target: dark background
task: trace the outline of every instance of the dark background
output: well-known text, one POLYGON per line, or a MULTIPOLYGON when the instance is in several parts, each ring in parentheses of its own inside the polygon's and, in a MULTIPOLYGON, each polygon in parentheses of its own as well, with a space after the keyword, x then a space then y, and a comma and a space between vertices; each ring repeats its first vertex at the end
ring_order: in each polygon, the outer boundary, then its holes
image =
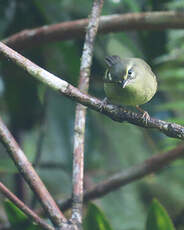
MULTIPOLYGON (((73 132, 75 109, 76 103, 48 89, 43 85, 30 77, 23 71, 9 61, 2 60, 0 64, 0 114, 25 152, 30 161, 34 163, 36 154, 40 151, 41 157, 36 169, 49 190, 56 199, 62 200, 69 197, 71 193, 72 158, 73 144, 73 132)), ((184 70, 183 61, 184 53, 184 30, 163 30, 159 31, 136 31, 106 34, 97 36, 95 45, 89 94, 101 98, 105 98, 102 81, 105 70, 104 56, 116 54, 122 57, 139 57, 145 59, 152 67, 158 79, 159 89, 155 97, 143 107, 152 117, 184 124, 183 116, 184 108, 184 70)), ((85 151, 85 184, 87 188, 117 172, 139 163, 157 153, 161 154, 175 147, 180 141, 167 137, 155 130, 145 129, 126 123, 116 123, 103 115, 88 109, 87 119, 85 151)), ((184 229, 177 218, 184 208, 184 202, 183 191, 184 187, 183 176, 183 158, 158 173, 149 176, 114 192, 97 201, 97 203, 105 213, 114 229, 119 230, 142 230, 145 223, 148 208, 153 197, 157 198, 165 207, 173 219, 177 221, 177 229, 184 229)), ((91 0, 42 0, 38 1, 12 0, 0 0, 0 40, 22 30, 76 19, 87 18, 91 8, 91 0)), ((23 55, 42 67, 71 83, 77 87, 83 40, 73 40, 47 44, 21 51, 23 55)), ((106 0, 104 4, 103 15, 120 13, 168 10, 181 10, 184 5, 183 1, 131 0, 106 0)), ((16 169, 2 146, 0 146, 0 178, 8 187, 29 204, 39 205, 33 201, 32 193, 17 174, 16 169)), ((4 222, 6 218, 1 204, 0 207, 0 222, 4 222)))

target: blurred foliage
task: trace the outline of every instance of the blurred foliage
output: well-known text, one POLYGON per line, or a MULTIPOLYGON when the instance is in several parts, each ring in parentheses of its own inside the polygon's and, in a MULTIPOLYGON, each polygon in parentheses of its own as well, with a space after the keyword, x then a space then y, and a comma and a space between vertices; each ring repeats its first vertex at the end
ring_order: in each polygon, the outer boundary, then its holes
MULTIPOLYGON (((1 60, 0 67, 0 109, 1 115, 21 145, 30 161, 34 162, 36 154, 40 148, 41 156, 36 169, 49 190, 56 199, 64 199, 70 196, 71 189, 74 114, 76 103, 46 88, 17 67, 9 61, 1 60), (45 131, 41 142, 40 140, 41 130, 45 131), (42 167, 45 163, 46 167, 42 167)), ((149 62, 158 77, 159 89, 153 100, 142 107, 152 116, 160 119, 172 121, 183 124, 183 118, 184 108, 183 104, 184 72, 183 60, 184 56, 184 30, 161 30, 159 31, 133 31, 98 35, 96 39, 90 84, 90 94, 100 98, 104 98, 103 84, 102 80, 105 69, 104 56, 116 54, 122 57, 140 57, 149 62)), ((85 187, 87 188, 121 170, 125 170, 132 165, 140 163, 154 154, 160 154, 175 147, 180 141, 165 136, 154 130, 144 129, 125 123, 120 124, 94 111, 89 110, 87 116, 85 154, 85 187)), ((102 208, 112 227, 117 230, 140 230, 144 229, 149 204, 153 197, 157 197, 168 211, 172 219, 179 221, 175 223, 177 230, 184 230, 184 225, 179 217, 184 208, 183 195, 183 172, 184 160, 180 159, 159 172, 109 194, 98 201, 98 206, 102 208)), ((42 25, 89 17, 92 1, 74 0, 42 0, 38 1, 12 0, 0 0, 0 38, 2 39, 24 29, 38 27, 42 25)), ((30 49, 21 51, 26 57, 60 77, 77 86, 81 56, 83 44, 83 39, 53 43, 30 49)), ((118 0, 106 0, 103 9, 103 15, 131 12, 138 12, 162 10, 182 10, 183 0, 118 0)), ((0 144, 0 176, 3 182, 13 190, 16 182, 13 176, 16 171, 3 147, 0 144)), ((33 193, 25 186, 27 203, 31 202, 33 193)))
MULTIPOLYGON (((146 230, 175 230, 174 226, 164 207, 161 205, 157 199, 153 199, 153 200, 149 209, 149 210, 146 222, 146 230)), ((87 212, 84 219, 84 230, 112 230, 112 229, 107 219, 104 215, 103 211, 98 208, 95 204, 91 203, 89 203, 87 207, 87 212)), ((123 225, 123 221, 122 219, 122 223, 123 225)))
POLYGON ((148 214, 146 225, 146 230, 173 230, 175 229, 172 223, 172 222, 163 206, 157 201, 159 200, 154 199, 152 203, 149 211, 148 214))
POLYGON ((91 203, 88 204, 87 213, 84 220, 83 227, 84 225, 84 230, 112 230, 112 229, 107 219, 104 215, 104 214, 95 204, 91 203))
POLYGON ((43 228, 37 227, 39 226, 34 223, 32 223, 28 217, 17 207, 10 201, 8 200, 7 199, 4 203, 4 205, 9 222, 11 226, 12 230, 18 230, 22 229, 27 230, 40 230, 43 228))

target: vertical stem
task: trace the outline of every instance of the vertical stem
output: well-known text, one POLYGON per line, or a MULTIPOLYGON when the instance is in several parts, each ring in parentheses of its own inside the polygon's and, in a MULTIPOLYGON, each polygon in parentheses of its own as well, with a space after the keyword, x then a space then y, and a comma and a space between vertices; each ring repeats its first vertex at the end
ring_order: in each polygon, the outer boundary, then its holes
MULTIPOLYGON (((80 104, 77 104, 76 109, 76 113, 74 129, 74 140, 73 163, 73 190, 72 197, 73 201, 72 208, 72 219, 73 223, 82 224, 82 214, 83 192, 83 184, 84 162, 84 145, 85 133, 86 111, 86 107, 80 104)), ((103 4, 103 0, 94 0, 91 15, 87 29, 83 50, 81 61, 80 72, 80 78, 78 87, 82 92, 86 93, 88 92, 89 84, 90 69, 91 67, 93 50, 94 42, 98 27, 99 23, 99 19, 101 11, 103 4)))

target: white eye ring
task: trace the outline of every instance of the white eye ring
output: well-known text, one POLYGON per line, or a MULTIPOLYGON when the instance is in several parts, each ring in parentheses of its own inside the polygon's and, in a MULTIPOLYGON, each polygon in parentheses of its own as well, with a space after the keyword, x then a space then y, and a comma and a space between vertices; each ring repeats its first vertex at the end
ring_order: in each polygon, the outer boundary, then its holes
POLYGON ((107 75, 109 80, 112 80, 111 73, 109 71, 107 75))
POLYGON ((128 75, 132 75, 133 72, 130 68, 128 71, 128 75))

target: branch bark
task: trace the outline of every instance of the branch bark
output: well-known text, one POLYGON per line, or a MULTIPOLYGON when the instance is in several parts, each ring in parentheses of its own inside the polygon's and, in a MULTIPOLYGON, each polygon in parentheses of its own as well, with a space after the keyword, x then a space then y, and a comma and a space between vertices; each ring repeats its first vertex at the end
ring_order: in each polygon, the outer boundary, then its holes
POLYGON ((151 118, 145 122, 145 118, 142 117, 142 114, 138 114, 127 110, 123 107, 118 106, 110 104, 104 106, 102 111, 102 101, 98 99, 87 94, 83 93, 78 89, 67 82, 59 78, 52 74, 35 64, 1 42, 0 43, 0 55, 1 55, 11 60, 26 71, 32 76, 48 86, 54 90, 65 96, 90 108, 94 110, 104 114, 113 120, 118 122, 122 122, 126 121, 130 123, 141 127, 148 128, 154 128, 158 130, 168 136, 173 138, 184 139, 184 126, 179 125, 175 123, 168 122, 153 118, 151 118))
MULTIPOLYGON (((116 32, 132 30, 152 30, 175 29, 180 29, 184 28, 184 12, 180 11, 161 11, 157 12, 133 13, 111 15, 105 16, 100 17, 99 32, 103 34, 112 32, 116 32)), ((43 26, 38 28, 32 29, 28 29, 15 34, 8 38, 3 40, 3 44, 4 43, 11 47, 16 49, 16 50, 28 48, 50 42, 54 42, 58 41, 78 39, 84 37, 85 33, 85 29, 88 24, 88 19, 82 19, 78 20, 60 23, 48 26, 43 26)))
MULTIPOLYGON (((72 198, 73 202, 72 207, 72 216, 71 218, 72 222, 76 223, 81 226, 82 222, 82 217, 83 195, 84 159, 84 153, 85 133, 86 111, 86 107, 78 103, 76 107, 76 112, 74 130, 74 140, 73 163, 73 187, 72 198)), ((103 4, 103 0, 94 0, 90 18, 89 19, 89 23, 87 29, 82 55, 81 61, 80 72, 80 76, 78 88, 84 93, 88 93, 89 83, 89 78, 91 70, 94 42, 95 38, 98 28, 100 15, 103 4)))
MULTIPOLYGON (((129 168, 112 176, 106 180, 99 183, 95 186, 84 193, 84 201, 85 203, 91 200, 99 198, 121 187, 133 182, 146 176, 152 173, 157 172, 165 167, 173 161, 184 156, 184 144, 180 144, 180 145, 172 150, 171 150, 164 154, 162 153, 153 156, 142 163, 129 168)), ((64 211, 70 208, 71 208, 72 200, 72 198, 62 202, 61 201, 59 205, 62 211, 64 211)))
POLYGON ((127 110, 123 107, 118 106, 110 104, 104 106, 102 111, 102 101, 96 98, 82 92, 67 82, 59 78, 40 67, 35 64, 1 42, 0 43, 0 55, 1 55, 11 60, 22 68, 26 71, 32 76, 48 86, 54 90, 65 96, 90 108, 96 111, 100 112, 104 114, 113 120, 118 122, 122 122, 126 121, 130 123, 141 127, 148 128, 154 128, 158 130, 168 136, 180 139, 184 139, 184 126, 179 125, 175 123, 168 122, 153 118, 151 118, 145 122, 145 120, 142 116, 142 114, 138 114, 127 110))
POLYGON ((12 193, 10 192, 6 186, 4 186, 0 181, 0 191, 10 200, 19 208, 29 217, 42 228, 46 230, 54 230, 54 228, 48 224, 43 220, 34 212, 20 200, 12 193))
POLYGON ((35 193, 40 201, 44 209, 50 218, 54 225, 59 227, 66 223, 66 220, 64 216, 51 196, 35 171, 23 152, 20 148, 15 140, 1 119, 0 120, 0 140, 7 150, 10 156, 19 170, 22 175, 32 189, 35 193))

